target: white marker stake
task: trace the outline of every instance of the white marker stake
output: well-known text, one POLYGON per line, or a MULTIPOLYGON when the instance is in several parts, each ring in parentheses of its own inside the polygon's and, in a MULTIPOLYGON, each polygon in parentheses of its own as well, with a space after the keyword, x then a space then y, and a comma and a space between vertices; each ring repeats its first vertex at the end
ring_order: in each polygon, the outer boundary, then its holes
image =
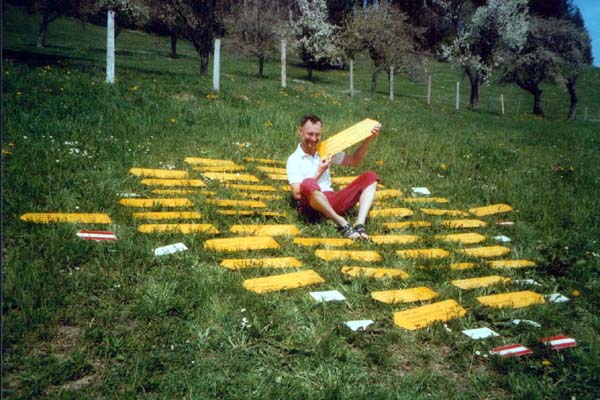
POLYGON ((389 88, 389 92, 390 100, 393 101, 394 99, 394 67, 390 67, 390 71, 389 88))
POLYGON ((350 74, 350 97, 354 97, 354 81, 353 77, 354 61, 352 60, 350 60, 350 66, 349 64, 350 72, 349 70, 350 74))
POLYGON ((281 44, 281 86, 282 88, 286 88, 286 41, 282 39, 281 44))
POLYGON ((213 88, 214 92, 218 92, 220 88, 220 39, 216 39, 214 47, 213 70, 213 88))
POLYGON ((456 110, 459 110, 460 91, 460 83, 458 80, 456 83, 456 106, 455 104, 456 110))
POLYGON ((108 11, 107 26, 107 53, 106 76, 106 83, 114 84, 115 64, 115 46, 114 23, 114 11, 108 11))
POLYGON ((431 75, 429 75, 428 80, 427 98, 427 105, 430 106, 431 104, 431 91, 432 79, 431 75))

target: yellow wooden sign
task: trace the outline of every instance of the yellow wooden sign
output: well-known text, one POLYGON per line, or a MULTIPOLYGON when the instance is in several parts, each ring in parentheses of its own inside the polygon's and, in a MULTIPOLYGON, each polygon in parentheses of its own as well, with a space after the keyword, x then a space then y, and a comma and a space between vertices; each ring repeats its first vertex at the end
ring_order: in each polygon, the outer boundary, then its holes
POLYGON ((256 176, 249 174, 232 173, 220 172, 206 172, 202 174, 207 178, 221 181, 231 181, 254 182, 259 182, 259 180, 256 176))
POLYGON ((441 322, 445 322, 455 318, 464 316, 466 314, 466 310, 459 305, 455 300, 447 300, 439 302, 394 313, 394 323, 403 328, 410 330, 414 330, 422 328, 432 324, 437 321, 441 322))
POLYGON ((544 304, 545 302, 544 297, 537 293, 530 291, 521 291, 517 292, 512 292, 494 295, 477 297, 476 300, 487 306, 495 308, 502 308, 506 307, 513 308, 520 308, 529 306, 535 304, 544 304))
POLYGON ((380 200, 378 199, 397 198, 403 196, 403 192, 399 190, 393 189, 383 189, 381 190, 377 190, 374 198, 380 200))
POLYGON ((451 284, 461 289, 466 290, 474 289, 479 288, 486 287, 502 283, 506 283, 511 281, 510 278, 499 276, 494 275, 490 276, 480 277, 466 279, 454 280, 451 281, 451 284))
POLYGON ((197 166, 193 167, 193 170, 197 171, 206 172, 232 172, 245 170, 245 168, 246 167, 233 164, 234 165, 225 165, 203 166, 197 166))
POLYGON ((388 304, 405 303, 419 301, 425 301, 437 297, 438 294, 432 290, 426 287, 417 287, 413 288, 398 290, 377 291, 371 292, 371 296, 374 300, 388 304))
POLYGON ((413 235, 371 235, 370 238, 372 242, 379 244, 406 244, 413 243, 419 240, 419 236, 413 235))
POLYGON ((496 214, 500 213, 504 213, 512 211, 512 206, 505 204, 497 204, 493 205, 481 207, 478 207, 469 209, 469 212, 477 216, 484 216, 496 214))
POLYGON ((286 168, 273 167, 263 166, 257 166, 256 169, 260 171, 265 173, 272 174, 287 175, 287 171, 286 168))
POLYGON ((336 250, 318 249, 315 251, 315 255, 320 258, 327 261, 338 260, 351 260, 368 262, 377 261, 381 261, 381 256, 377 252, 373 251, 354 251, 336 250))
POLYGON ((486 237, 480 234, 476 233, 461 233, 457 234, 436 235, 435 238, 442 241, 449 242, 454 242, 464 244, 475 244, 483 242, 486 240, 486 237))
POLYGON ((245 289, 258 293, 264 293, 292 289, 322 283, 326 281, 323 278, 313 270, 304 271, 291 273, 265 277, 244 280, 243 286, 245 289))
POLYGON ((204 248, 219 251, 231 251, 229 252, 238 251, 251 250, 274 249, 279 248, 279 244, 271 237, 265 236, 250 236, 246 237, 223 238, 215 239, 211 239, 204 242, 204 248))
POLYGON ((440 216, 448 215, 449 216, 466 216, 469 214, 468 213, 460 210, 448 209, 439 209, 425 208, 421 208, 420 211, 425 214, 429 215, 440 216))
POLYGON ((323 141, 318 144, 317 150, 321 158, 324 159, 330 157, 363 140, 370 136, 372 129, 380 122, 370 119, 366 119, 346 129, 323 141))
POLYGON ((494 246, 487 246, 471 248, 461 249, 457 249, 457 251, 467 256, 484 258, 501 256, 507 254, 511 251, 510 248, 503 246, 496 245, 494 246))
POLYGON ((360 267, 356 267, 346 266, 341 268, 341 272, 349 276, 355 277, 382 278, 386 277, 393 278, 405 279, 410 276, 404 271, 400 269, 392 268, 380 268, 360 267))
POLYGON ((184 160, 185 163, 196 165, 211 166, 236 165, 232 160, 218 159, 206 158, 190 157, 186 157, 184 160))
POLYGON ((274 187, 269 185, 257 185, 237 184, 226 184, 226 187, 233 189, 245 191, 257 191, 274 192, 278 190, 274 187))
POLYGON ((448 199, 439 197, 405 197, 404 199, 403 197, 403 202, 408 203, 449 203, 448 199))
POLYGON ((112 222, 108 214, 100 213, 26 213, 20 216, 21 221, 37 223, 80 223, 103 224, 109 224, 112 222))
POLYGON ((294 225, 289 224, 287 225, 245 225, 237 224, 231 226, 230 231, 233 233, 249 235, 262 236, 270 236, 293 235, 297 235, 299 232, 298 228, 294 225))
POLYGON ((473 219, 457 219, 453 220, 445 220, 440 223, 449 228, 477 228, 484 227, 488 224, 484 221, 473 219))
POLYGON ((193 206, 193 203, 189 199, 185 198, 151 198, 149 199, 120 199, 119 204, 129 207, 147 208, 158 207, 186 207, 193 206))
POLYGON ((450 254, 449 252, 443 249, 439 248, 430 248, 426 249, 419 249, 397 250, 396 253, 398 256, 408 258, 444 258, 449 256, 450 254))
POLYGON ((409 209, 405 208, 386 208, 384 209, 370 210, 369 216, 373 218, 382 217, 387 217, 391 216, 403 218, 408 217, 413 215, 413 211, 409 209))
POLYGON ((192 187, 203 187, 207 185, 203 181, 198 179, 169 179, 149 178, 140 180, 142 185, 150 186, 154 186, 171 187, 175 186, 192 187))
POLYGON ((222 207, 240 207, 261 208, 265 208, 268 206, 264 202, 260 201, 250 200, 245 200, 223 199, 207 199, 205 203, 216 205, 222 207))
POLYGON ((220 265, 225 268, 232 270, 237 270, 247 268, 281 268, 300 267, 303 265, 296 257, 267 257, 265 258, 235 259, 226 259, 222 260, 220 265))
POLYGON ((260 158, 244 157, 243 160, 247 162, 254 162, 266 164, 270 164, 285 165, 286 163, 285 161, 281 160, 274 160, 272 159, 260 158))
POLYGON ((450 264, 450 268, 453 270, 458 270, 471 269, 476 267, 478 265, 477 264, 469 262, 459 262, 457 263, 452 263, 450 264))
POLYGON ((201 218, 201 214, 197 212, 137 212, 132 214, 134 219, 162 220, 167 220, 182 219, 180 220, 189 219, 196 219, 201 218))
POLYGON ((180 233, 184 234, 199 233, 203 233, 216 234, 220 232, 211 224, 143 224, 138 226, 138 231, 142 233, 180 233))
POLYGON ((129 172, 133 175, 137 176, 155 178, 184 179, 188 177, 188 172, 183 170, 166 170, 160 169, 138 168, 131 168, 129 172))
POLYGON ((412 228, 427 227, 431 227, 431 223, 426 221, 405 221, 403 222, 393 222, 383 223, 383 226, 390 229, 401 229, 412 228))
POLYGON ((487 261, 488 265, 495 269, 508 268, 520 268, 533 267, 537 264, 533 261, 527 260, 496 260, 492 261, 487 261))
POLYGON ((255 193, 247 192, 237 192, 233 194, 235 195, 247 198, 263 200, 278 200, 282 199, 282 196, 274 194, 255 193))
POLYGON ((350 246, 355 244, 354 240, 347 238, 315 238, 303 237, 301 238, 294 238, 293 241, 296 244, 302 246, 316 246, 333 247, 337 247, 350 246))

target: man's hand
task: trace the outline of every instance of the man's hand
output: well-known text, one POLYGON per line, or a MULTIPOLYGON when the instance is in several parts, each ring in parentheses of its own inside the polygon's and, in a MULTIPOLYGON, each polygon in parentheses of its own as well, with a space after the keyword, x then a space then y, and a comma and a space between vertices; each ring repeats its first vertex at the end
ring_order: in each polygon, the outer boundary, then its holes
POLYGON ((317 170, 317 176, 314 178, 318 180, 321 176, 329 167, 332 161, 331 157, 329 157, 321 160, 317 170))
POLYGON ((379 122, 371 131, 371 137, 370 135, 369 139, 375 139, 379 134, 381 130, 382 126, 379 122))

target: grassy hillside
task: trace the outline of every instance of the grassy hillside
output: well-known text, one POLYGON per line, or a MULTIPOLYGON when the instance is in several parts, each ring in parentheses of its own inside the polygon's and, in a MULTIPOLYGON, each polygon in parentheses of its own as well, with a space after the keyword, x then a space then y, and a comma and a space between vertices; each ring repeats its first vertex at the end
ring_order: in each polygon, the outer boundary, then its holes
POLYGON ((396 99, 390 102, 383 76, 374 97, 368 93, 370 79, 367 59, 357 62, 356 98, 349 99, 347 70, 318 71, 313 82, 306 81, 306 71, 294 63, 288 66, 288 89, 279 88, 279 66, 275 58, 266 64, 266 79, 258 80, 256 61, 238 57, 234 49, 224 48, 220 93, 211 93, 211 78, 200 78, 198 59, 189 44, 179 43, 179 58, 168 59, 168 40, 125 30, 117 39, 116 85, 104 84, 105 36, 102 28, 60 18, 50 25, 46 49, 36 49, 37 18, 5 4, 3 12, 2 163, 3 309, 3 395, 9 398, 387 398, 410 399, 595 398, 599 384, 599 259, 600 215, 599 70, 589 69, 578 84, 581 107, 588 107, 588 120, 564 121, 568 100, 564 89, 549 85, 544 90, 545 120, 527 115, 532 100, 515 86, 494 84, 482 89, 482 110, 466 111, 467 80, 446 65, 430 62, 426 72, 413 77, 396 77, 396 99), (334 176, 354 175, 368 168, 378 173, 385 188, 401 190, 410 200, 412 187, 423 186, 450 203, 424 206, 401 197, 387 199, 376 208, 409 207, 415 214, 407 219, 432 222, 431 228, 391 229, 384 225, 398 218, 371 218, 367 224, 371 234, 412 234, 421 237, 414 245, 356 244, 354 249, 378 251, 381 262, 323 261, 313 249, 295 245, 289 235, 276 238, 280 248, 223 254, 204 248, 206 239, 237 236, 228 230, 235 224, 295 224, 301 237, 340 237, 334 226, 326 223, 308 224, 289 206, 281 181, 272 181, 245 157, 285 160, 298 143, 295 133, 298 118, 309 111, 324 118, 326 136, 366 118, 378 119, 384 127, 360 169, 334 169, 334 176), (186 196, 195 204, 184 210, 201 212, 201 223, 213 224, 221 234, 141 234, 132 209, 119 204, 119 193, 136 193, 146 197, 160 197, 128 171, 133 167, 187 170, 193 179, 204 178, 183 160, 187 157, 231 159, 275 189, 281 198, 267 201, 267 209, 287 215, 275 218, 222 215, 210 200, 236 198, 236 193, 218 182, 205 180, 212 195, 197 191, 186 196), (505 235, 512 239, 506 259, 533 259, 537 267, 494 270, 483 260, 460 255, 461 245, 446 243, 435 235, 459 232, 440 225, 443 218, 422 213, 424 207, 463 210, 498 203, 511 204, 512 213, 483 217, 488 226, 472 230, 487 237, 483 245, 495 245, 494 236, 505 235), (467 310, 466 316, 413 331, 395 326, 392 313, 452 298, 467 310), (260 295, 242 288, 244 279, 313 269, 326 280, 321 285, 260 295), (571 299, 566 303, 495 309, 481 305, 475 297, 529 289, 543 295, 559 292, 571 299), (108 213, 112 224, 29 224, 18 217, 29 212, 108 213), (260 258, 294 256, 304 267, 273 270, 254 268, 232 271, 219 266, 224 258, 260 258), (437 291, 437 300, 391 305, 372 300, 370 292, 424 286, 437 291), (339 271, 345 265, 388 267, 407 271, 407 280, 350 278, 339 271), (462 291, 449 281, 496 274, 513 279, 509 284, 462 291), (447 248, 452 256, 439 260, 413 260, 399 257, 395 250, 413 248, 447 248), (520 342, 535 352, 529 356, 507 359, 487 354, 493 347, 520 342), (75 234, 79 229, 113 230, 119 239, 113 243, 81 241, 75 234), (555 352, 540 344, 540 338, 560 334, 576 338, 577 347, 555 352), (339 290, 347 301, 317 304, 308 291, 339 290), (461 330, 488 326, 502 336, 473 342, 461 330), (182 241, 189 251, 155 258, 154 248, 182 241), (374 319, 375 323, 364 332, 353 332, 344 326, 345 320, 374 319), (461 80, 465 100, 459 112, 454 110, 455 81, 461 80), (425 105, 426 76, 433 74, 434 94, 432 107, 425 105), (476 268, 454 271, 449 263, 472 261, 476 268), (540 322, 540 328, 511 324, 513 318, 540 322), (501 115, 498 99, 502 93, 507 100, 506 114, 501 115), (541 286, 523 285, 513 281, 533 278, 541 286), (494 224, 500 219, 516 222, 511 228, 494 224))

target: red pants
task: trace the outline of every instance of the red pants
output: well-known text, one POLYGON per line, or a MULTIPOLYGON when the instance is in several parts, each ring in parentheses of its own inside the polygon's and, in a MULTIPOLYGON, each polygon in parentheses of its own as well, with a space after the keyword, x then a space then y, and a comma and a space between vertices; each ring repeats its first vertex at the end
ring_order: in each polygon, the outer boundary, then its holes
MULTIPOLYGON (((367 171, 361 175, 339 192, 329 191, 322 192, 327 198, 332 207, 338 214, 342 215, 354 207, 358 201, 363 191, 369 186, 379 180, 377 174, 371 171, 367 171)), ((317 211, 310 207, 310 197, 313 191, 321 191, 320 187, 315 179, 311 178, 306 178, 301 182, 300 189, 300 210, 303 214, 312 215, 317 214, 317 211)))

